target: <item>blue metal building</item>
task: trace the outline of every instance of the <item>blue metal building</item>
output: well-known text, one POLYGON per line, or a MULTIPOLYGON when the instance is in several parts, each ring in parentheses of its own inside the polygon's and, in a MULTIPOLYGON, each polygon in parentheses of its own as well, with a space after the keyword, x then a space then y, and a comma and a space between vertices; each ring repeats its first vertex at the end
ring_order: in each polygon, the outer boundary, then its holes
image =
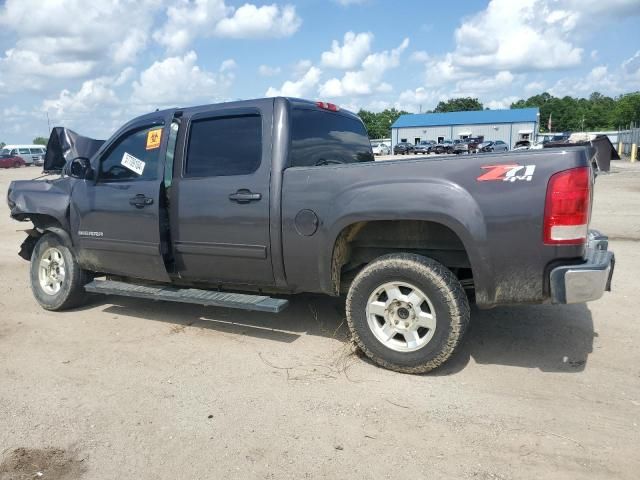
POLYGON ((394 145, 402 141, 406 141, 416 144, 423 140, 432 140, 436 141, 462 139, 472 136, 484 136, 485 140, 501 140, 505 142, 512 148, 518 140, 534 140, 537 135, 539 126, 539 108, 524 108, 522 109, 493 110, 416 114, 401 115, 392 126, 392 144, 394 145))

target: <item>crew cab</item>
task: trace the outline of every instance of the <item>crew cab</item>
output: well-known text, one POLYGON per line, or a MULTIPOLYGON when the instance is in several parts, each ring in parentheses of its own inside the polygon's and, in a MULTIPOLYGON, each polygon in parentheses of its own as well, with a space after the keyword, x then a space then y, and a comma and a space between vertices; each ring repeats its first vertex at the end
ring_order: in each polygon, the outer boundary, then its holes
POLYGON ((271 98, 151 112, 129 122, 105 142, 83 137, 63 128, 55 128, 49 140, 44 170, 61 174, 54 178, 11 182, 7 197, 12 219, 33 222, 19 254, 29 261, 32 292, 43 309, 60 310, 79 306, 91 292, 274 312, 287 307, 287 296, 305 291, 345 297, 347 322, 356 345, 377 364, 400 372, 423 373, 442 365, 459 346, 470 319, 470 302, 484 309, 508 304, 573 303, 599 299, 610 286, 614 261, 605 236, 589 229, 594 177, 591 147, 577 147, 468 157, 464 163, 450 157, 374 162, 365 126, 356 115, 329 103, 287 98, 271 98))

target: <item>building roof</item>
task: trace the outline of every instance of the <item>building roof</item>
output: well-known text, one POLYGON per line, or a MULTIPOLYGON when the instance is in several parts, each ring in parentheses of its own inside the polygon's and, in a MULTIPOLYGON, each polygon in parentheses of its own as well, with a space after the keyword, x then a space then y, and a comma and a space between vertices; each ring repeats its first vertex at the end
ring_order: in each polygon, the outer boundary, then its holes
POLYGON ((513 123, 526 122, 536 122, 539 112, 539 108, 524 108, 520 109, 491 110, 473 111, 467 111, 440 113, 412 114, 401 115, 393 124, 391 128, 412 127, 447 126, 452 125, 483 124, 513 123))

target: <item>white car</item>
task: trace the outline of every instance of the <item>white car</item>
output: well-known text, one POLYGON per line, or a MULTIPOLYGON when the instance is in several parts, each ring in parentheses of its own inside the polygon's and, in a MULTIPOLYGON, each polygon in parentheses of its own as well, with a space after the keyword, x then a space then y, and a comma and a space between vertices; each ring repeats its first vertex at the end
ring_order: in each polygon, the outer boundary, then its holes
POLYGON ((376 144, 372 144, 372 150, 374 155, 390 155, 391 153, 391 147, 388 145, 384 143, 378 143, 376 144))

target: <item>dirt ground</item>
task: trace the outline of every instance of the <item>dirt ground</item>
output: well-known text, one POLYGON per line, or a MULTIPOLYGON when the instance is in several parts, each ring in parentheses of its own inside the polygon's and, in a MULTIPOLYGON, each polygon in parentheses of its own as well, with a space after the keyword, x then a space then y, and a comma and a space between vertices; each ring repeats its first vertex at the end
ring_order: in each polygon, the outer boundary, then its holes
MULTIPOLYGON (((472 323, 461 351, 443 368, 426 376, 409 376, 385 371, 350 353, 340 300, 308 295, 291 298, 291 307, 279 316, 113 297, 99 297, 83 309, 62 313, 47 313, 35 304, 28 285, 28 264, 16 255, 27 225, 11 221, 4 200, 0 206, 0 479, 91 479, 318 478, 601 479, 637 479, 640 474, 640 328, 637 291, 640 284, 640 165, 616 163, 613 173, 598 177, 592 226, 608 234, 617 260, 613 292, 587 305, 514 307, 472 312, 472 323)), ((35 167, 0 171, 0 192, 5 192, 10 180, 37 176, 35 167)))

